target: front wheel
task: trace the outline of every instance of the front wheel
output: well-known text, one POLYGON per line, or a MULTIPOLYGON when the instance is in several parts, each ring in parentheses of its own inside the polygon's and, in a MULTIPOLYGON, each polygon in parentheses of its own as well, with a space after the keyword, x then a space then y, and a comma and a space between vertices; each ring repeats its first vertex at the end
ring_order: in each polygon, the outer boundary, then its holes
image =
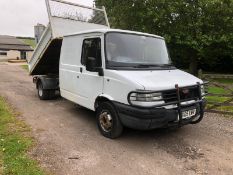
POLYGON ((123 130, 123 126, 120 120, 117 112, 114 106, 109 102, 105 102, 101 104, 100 105, 97 110, 97 121, 98 127, 102 135, 108 138, 113 139, 117 138, 118 137, 122 134, 123 130))

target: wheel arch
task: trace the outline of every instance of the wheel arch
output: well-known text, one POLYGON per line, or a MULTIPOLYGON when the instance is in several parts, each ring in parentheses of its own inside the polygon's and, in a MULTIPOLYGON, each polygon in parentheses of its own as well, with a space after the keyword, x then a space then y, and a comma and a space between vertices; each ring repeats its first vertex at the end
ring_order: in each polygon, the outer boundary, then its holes
POLYGON ((56 77, 54 78, 55 77, 43 76, 37 76, 36 79, 36 87, 38 90, 38 84, 41 83, 42 83, 44 89, 49 90, 55 90, 59 89, 59 81, 56 77))
POLYGON ((110 96, 105 94, 102 94, 100 95, 96 98, 94 106, 95 110, 96 110, 101 103, 106 102, 110 102, 114 101, 113 97, 110 96))
POLYGON ((40 77, 37 77, 36 80, 35 85, 36 83, 36 87, 38 90, 38 86, 40 82, 41 83, 43 84, 43 83, 40 77))

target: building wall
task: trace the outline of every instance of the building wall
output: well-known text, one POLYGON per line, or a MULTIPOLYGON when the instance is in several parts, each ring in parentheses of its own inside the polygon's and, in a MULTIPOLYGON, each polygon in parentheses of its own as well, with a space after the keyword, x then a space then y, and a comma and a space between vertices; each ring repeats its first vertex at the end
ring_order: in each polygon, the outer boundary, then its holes
POLYGON ((16 58, 20 59, 20 51, 11 50, 7 52, 7 58, 10 59, 18 59, 16 58))
POLYGON ((30 60, 31 60, 33 53, 33 51, 28 51, 27 54, 27 58, 25 59, 30 60))
MULTIPOLYGON (((7 52, 7 56, 1 55, 0 54, 0 59, 20 59, 21 57, 21 52, 16 50, 12 50, 8 51, 0 51, 1 52, 7 52)), ((32 51, 27 51, 26 54, 26 59, 30 60, 32 56, 33 51, 32 53, 32 51)))

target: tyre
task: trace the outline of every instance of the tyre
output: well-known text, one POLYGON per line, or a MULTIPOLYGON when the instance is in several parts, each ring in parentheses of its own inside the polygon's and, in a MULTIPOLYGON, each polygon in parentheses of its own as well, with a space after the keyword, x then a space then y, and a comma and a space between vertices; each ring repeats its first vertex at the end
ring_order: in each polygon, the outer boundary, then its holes
POLYGON ((194 118, 191 123, 192 124, 196 124, 202 121, 204 116, 204 110, 203 112, 202 107, 199 108, 201 108, 200 111, 199 115, 198 115, 195 117, 194 118))
POLYGON ((49 90, 49 93, 50 97, 48 98, 52 99, 55 99, 56 95, 56 91, 54 90, 49 90))
POLYGON ((196 124, 202 121, 204 114, 201 114, 199 115, 192 120, 191 124, 196 124))
POLYGON ((41 100, 49 100, 51 98, 51 94, 50 90, 47 90, 43 89, 43 85, 42 82, 38 82, 37 88, 38 92, 38 96, 40 99, 41 100))
POLYGON ((120 136, 122 136, 121 135, 123 131, 123 126, 120 120, 117 112, 115 108, 112 103, 108 102, 104 102, 100 104, 97 110, 97 122, 100 133, 104 136, 111 139, 114 139, 120 136))

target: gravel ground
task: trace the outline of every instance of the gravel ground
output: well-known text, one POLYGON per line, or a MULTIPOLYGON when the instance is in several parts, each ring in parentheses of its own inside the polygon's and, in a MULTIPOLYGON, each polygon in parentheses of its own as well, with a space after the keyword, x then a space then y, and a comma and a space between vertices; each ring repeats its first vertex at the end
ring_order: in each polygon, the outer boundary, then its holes
POLYGON ((95 114, 88 110, 79 107, 63 99, 59 99, 52 101, 40 101, 37 96, 35 87, 32 82, 32 78, 28 76, 25 70, 18 66, 7 65, 0 62, 0 95, 6 98, 21 114, 21 118, 32 127, 32 133, 39 143, 29 154, 39 161, 42 167, 57 175, 94 175, 98 174, 107 175, 123 174, 144 175, 151 175, 190 174, 233 175, 233 120, 214 114, 206 114, 204 119, 199 125, 189 125, 177 130, 167 130, 163 129, 145 132, 126 129, 122 137, 116 140, 110 140, 103 137, 99 134, 95 121, 95 114))

